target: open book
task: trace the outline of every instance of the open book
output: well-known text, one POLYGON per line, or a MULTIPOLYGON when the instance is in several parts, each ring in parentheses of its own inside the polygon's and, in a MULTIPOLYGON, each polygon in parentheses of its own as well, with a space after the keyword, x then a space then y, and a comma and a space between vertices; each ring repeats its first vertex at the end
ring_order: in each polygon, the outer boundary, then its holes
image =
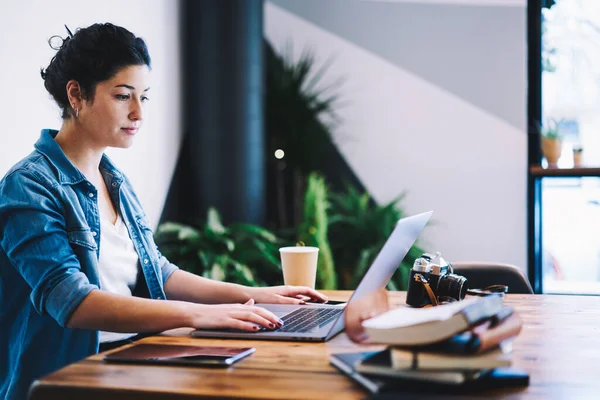
POLYGON ((479 297, 428 308, 420 308, 402 307, 391 310, 373 318, 367 320, 362 323, 369 337, 369 342, 406 346, 422 345, 437 342, 448 338, 457 333, 462 332, 490 318, 502 310, 504 306, 502 296, 491 295, 484 297, 479 297))

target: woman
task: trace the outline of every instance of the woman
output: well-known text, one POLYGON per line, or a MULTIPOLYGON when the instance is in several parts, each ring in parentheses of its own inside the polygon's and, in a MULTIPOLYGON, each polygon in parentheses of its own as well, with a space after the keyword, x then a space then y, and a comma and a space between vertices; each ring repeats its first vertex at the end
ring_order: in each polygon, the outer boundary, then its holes
POLYGON ((327 301, 325 296, 307 287, 286 287, 254 288, 209 280, 180 270, 158 252, 142 208, 128 180, 103 153, 107 147, 129 148, 144 121, 144 103, 148 100, 150 60, 144 41, 123 28, 109 24, 95 24, 66 38, 47 68, 41 72, 46 88, 62 110, 63 125, 59 131, 43 130, 33 152, 13 167, 0 182, 0 347, 9 351, 0 353, 0 398, 24 398, 32 380, 89 355, 131 341, 138 332, 157 332, 179 327, 210 328, 232 328, 255 331, 261 326, 274 329, 283 324, 277 317, 253 303, 301 303, 304 295, 314 301, 327 301))

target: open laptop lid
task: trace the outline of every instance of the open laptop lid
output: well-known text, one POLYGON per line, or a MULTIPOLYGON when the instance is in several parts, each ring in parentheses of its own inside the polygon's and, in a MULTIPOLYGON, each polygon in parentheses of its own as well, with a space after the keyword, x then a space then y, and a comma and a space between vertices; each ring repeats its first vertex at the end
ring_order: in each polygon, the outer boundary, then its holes
MULTIPOLYGON (((389 281, 428 222, 433 212, 429 211, 417 215, 400 219, 391 234, 386 241, 384 245, 349 299, 348 304, 387 286, 389 281)), ((338 318, 327 335, 327 339, 336 334, 343 329, 345 314, 345 310, 338 318)))

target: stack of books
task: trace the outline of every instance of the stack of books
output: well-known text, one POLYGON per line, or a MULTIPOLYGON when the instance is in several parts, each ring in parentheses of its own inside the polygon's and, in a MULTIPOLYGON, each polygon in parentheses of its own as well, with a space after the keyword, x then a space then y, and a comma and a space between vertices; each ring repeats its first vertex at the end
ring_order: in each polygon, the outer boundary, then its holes
POLYGON ((404 307, 395 309, 363 322, 363 326, 369 337, 369 342, 389 345, 383 352, 361 352, 332 355, 331 363, 375 394, 385 387, 400 385, 404 388, 423 388, 423 382, 430 389, 464 388, 473 389, 528 385, 528 376, 526 372, 512 368, 512 340, 520 333, 522 322, 512 308, 505 306, 501 296, 488 296, 422 309, 404 307))

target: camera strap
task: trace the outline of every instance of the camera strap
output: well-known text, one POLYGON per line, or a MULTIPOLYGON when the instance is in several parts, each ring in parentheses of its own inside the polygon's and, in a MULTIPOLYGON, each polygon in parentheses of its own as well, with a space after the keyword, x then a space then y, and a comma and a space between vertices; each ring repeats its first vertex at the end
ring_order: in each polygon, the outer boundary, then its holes
POLYGON ((431 302, 432 306, 436 306, 439 305, 437 298, 434 293, 430 286, 429 282, 427 280, 423 275, 419 274, 415 274, 414 279, 418 282, 422 283, 427 292, 431 302))

